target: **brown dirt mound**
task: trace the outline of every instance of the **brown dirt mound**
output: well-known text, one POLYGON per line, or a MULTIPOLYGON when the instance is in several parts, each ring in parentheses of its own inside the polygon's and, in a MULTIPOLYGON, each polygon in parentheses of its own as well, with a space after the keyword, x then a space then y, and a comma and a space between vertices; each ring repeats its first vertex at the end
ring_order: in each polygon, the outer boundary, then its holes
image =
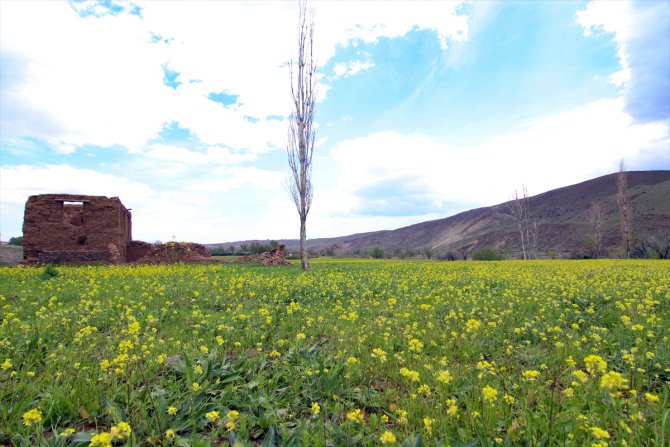
POLYGON ((152 244, 143 256, 136 261, 139 264, 167 264, 181 262, 187 263, 200 262, 213 262, 214 260, 208 250, 201 244, 186 242, 170 242, 162 244, 152 244))

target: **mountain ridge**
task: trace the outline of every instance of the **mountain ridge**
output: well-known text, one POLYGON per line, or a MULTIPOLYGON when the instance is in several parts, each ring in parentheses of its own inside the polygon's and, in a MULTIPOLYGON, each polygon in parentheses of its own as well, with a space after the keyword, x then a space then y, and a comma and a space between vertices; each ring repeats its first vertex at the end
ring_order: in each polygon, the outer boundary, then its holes
MULTIPOLYGON (((468 258, 474 251, 490 247, 511 257, 520 257, 521 250, 518 232, 508 201, 490 206, 472 209, 443 218, 422 222, 392 230, 382 230, 329 238, 308 239, 308 249, 316 253, 331 249, 337 255, 360 255, 377 246, 389 253, 422 250, 428 247, 436 255, 457 258, 468 258)), ((619 232, 619 212, 616 200, 617 189, 616 180, 617 172, 541 193, 528 198, 531 218, 537 220, 537 251, 541 257, 557 254, 568 258, 594 255, 590 241, 591 230, 585 214, 593 201, 600 201, 603 209, 603 254, 617 257, 621 239, 619 232)), ((632 212, 634 239, 642 245, 651 241, 662 244, 670 234, 670 170, 626 172, 628 184, 627 196, 632 212)), ((289 252, 297 250, 299 240, 285 239, 277 241, 286 245, 289 252)), ((240 241, 206 245, 210 247, 223 247, 254 242, 267 242, 258 240, 254 241, 240 241)))

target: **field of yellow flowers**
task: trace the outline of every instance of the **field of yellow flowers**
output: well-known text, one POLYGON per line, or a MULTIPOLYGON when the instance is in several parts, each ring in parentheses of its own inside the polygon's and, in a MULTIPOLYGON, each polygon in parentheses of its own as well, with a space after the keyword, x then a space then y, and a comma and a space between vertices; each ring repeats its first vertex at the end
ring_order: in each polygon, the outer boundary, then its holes
POLYGON ((661 261, 599 261, 459 262, 387 261, 333 261, 314 264, 313 270, 304 273, 296 267, 272 268, 249 265, 93 266, 89 267, 0 268, 0 445, 181 446, 233 445, 250 446, 442 445, 659 446, 670 444, 670 263, 661 261))

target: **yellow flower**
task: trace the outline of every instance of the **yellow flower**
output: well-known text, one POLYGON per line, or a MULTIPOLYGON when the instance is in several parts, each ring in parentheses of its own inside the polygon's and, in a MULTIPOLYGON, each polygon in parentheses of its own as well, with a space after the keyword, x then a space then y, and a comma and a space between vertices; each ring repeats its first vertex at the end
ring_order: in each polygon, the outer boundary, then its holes
POLYGON ((348 365, 352 365, 358 362, 358 360, 357 358, 352 356, 347 358, 346 362, 348 365))
POLYGON ((383 444, 392 444, 396 443, 396 438, 393 433, 389 431, 385 431, 380 437, 380 442, 383 444))
POLYGON ((112 440, 117 439, 125 440, 129 438, 132 431, 130 425, 126 422, 121 422, 111 427, 110 434, 112 440))
POLYGON ((347 420, 350 420, 356 423, 363 423, 364 421, 364 415, 361 411, 360 409, 356 409, 352 411, 347 413, 346 416, 347 420))
POLYGON ((175 431, 171 428, 165 431, 165 438, 169 440, 170 440, 174 439, 176 435, 175 431))
POLYGON ((416 371, 410 370, 404 367, 400 369, 400 374, 405 377, 409 379, 411 381, 419 381, 419 373, 416 371))
POLYGON ((320 409, 321 409, 319 404, 315 402, 314 401, 311 405, 311 410, 314 415, 318 415, 320 413, 320 409))
POLYGON ((385 363, 387 358, 386 356, 386 352, 379 348, 376 348, 372 350, 372 354, 370 355, 374 358, 378 358, 381 363, 385 363))
POLYGON ((607 366, 607 362, 599 356, 595 355, 590 355, 585 357, 584 361, 586 366, 587 371, 592 374, 598 372, 605 373, 607 366))
POLYGON ((535 381, 536 379, 539 375, 539 371, 535 370, 527 370, 522 373, 522 375, 524 380, 527 381, 535 381))
POLYGON ((42 420, 42 414, 39 410, 35 408, 28 411, 23 414, 24 425, 27 426, 31 426, 34 424, 39 424, 42 420))
POLYGON ((477 320, 473 319, 469 319, 466 323, 466 328, 467 332, 471 332, 475 331, 479 329, 481 325, 481 322, 477 320))
POLYGON ((236 420, 239 415, 239 412, 235 410, 231 410, 225 415, 227 416, 228 420, 225 424, 226 429, 229 431, 235 430, 236 426, 236 420))
POLYGON ((424 346, 422 342, 417 339, 411 339, 409 343, 409 350, 415 352, 420 352, 424 346))
POLYGON ((139 333, 140 327, 140 323, 136 321, 134 322, 129 324, 128 327, 128 333, 132 335, 135 335, 139 333))
POLYGON ((12 368, 13 366, 11 360, 12 359, 6 358, 0 367, 3 370, 7 370, 12 368))
POLYGON ((167 414, 172 415, 176 415, 177 411, 177 408, 173 406, 170 406, 167 410, 167 414))
POLYGON ((458 408, 456 404, 456 400, 454 399, 448 399, 446 402, 447 408, 446 412, 449 416, 453 417, 457 415, 458 408))
POLYGON ((436 380, 443 383, 447 384, 451 382, 452 380, 452 376, 448 370, 442 370, 437 373, 437 377, 436 380))
POLYGON ((73 428, 68 428, 59 434, 61 435, 59 436, 64 437, 66 438, 70 436, 75 433, 76 430, 73 428))
POLYGON ((430 387, 426 384, 421 384, 423 385, 420 385, 417 391, 420 394, 424 396, 431 396, 431 391, 430 387))
POLYGON ((600 386, 604 389, 608 390, 612 396, 617 396, 621 395, 620 390, 628 388, 626 380, 618 372, 610 371, 603 375, 600 386))
POLYGON ((651 403, 656 403, 660 401, 659 396, 649 393, 645 393, 645 396, 647 400, 651 403))
POLYGON ((435 419, 430 418, 428 417, 424 417, 423 419, 424 427, 429 435, 432 435, 432 426, 435 420, 435 419))
POLYGON ((488 385, 482 389, 482 393, 484 397, 484 400, 488 402, 493 402, 496 400, 498 392, 496 389, 488 385))
POLYGON ((219 418, 219 412, 217 411, 211 411, 207 413, 206 412, 205 417, 212 422, 214 422, 218 420, 219 418))
POLYGON ((297 340, 304 340, 306 339, 306 335, 303 333, 298 333, 296 336, 297 340))
POLYGON ((202 388, 201 387, 197 382, 193 382, 195 383, 192 383, 192 387, 193 391, 198 391, 202 388))
POLYGON ((112 443, 111 442, 111 434, 107 432, 102 432, 92 437, 90 441, 89 447, 111 447, 112 443))
POLYGON ((580 382, 584 383, 588 381, 588 375, 584 372, 580 370, 576 370, 572 372, 573 376, 579 380, 580 382))
POLYGON ((207 346, 203 345, 202 344, 199 348, 202 353, 207 354, 209 352, 209 348, 207 346))
POLYGON ((397 419, 398 424, 399 424, 403 425, 408 423, 408 411, 399 409, 395 411, 398 415, 398 421, 397 419))
POLYGON ((605 430, 600 429, 599 427, 593 426, 588 429, 590 430, 593 437, 600 440, 601 439, 610 439, 610 434, 605 430))

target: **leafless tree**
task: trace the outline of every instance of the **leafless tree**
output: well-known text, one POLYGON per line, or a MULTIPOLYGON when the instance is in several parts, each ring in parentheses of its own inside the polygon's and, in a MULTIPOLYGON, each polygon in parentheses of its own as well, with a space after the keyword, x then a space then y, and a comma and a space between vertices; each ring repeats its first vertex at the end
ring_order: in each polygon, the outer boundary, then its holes
POLYGON ((627 200, 627 176, 623 158, 620 163, 619 170, 617 177, 617 201, 620 214, 620 225, 625 254, 626 258, 629 258, 631 253, 631 235, 632 231, 631 224, 631 214, 627 200))
POLYGON ((526 187, 524 185, 523 190, 523 196, 520 196, 516 189, 514 191, 512 195, 512 199, 509 203, 508 206, 516 222, 520 237, 521 246, 524 260, 528 259, 526 246, 527 238, 527 224, 528 220, 526 187))
POLYGON ((289 192, 298 212, 300 220, 300 245, 301 265, 304 270, 309 268, 306 245, 306 220, 312 203, 313 193, 311 180, 312 170, 312 159, 315 135, 313 125, 316 94, 316 64, 313 57, 313 39, 314 23, 312 17, 307 18, 307 0, 301 0, 299 4, 298 47, 298 62, 291 61, 289 65, 293 106, 290 114, 287 147, 288 163, 291 170, 291 177, 289 181, 289 192))
POLYGON ((593 250, 594 258, 598 259, 601 248, 603 237, 603 209, 602 205, 598 200, 594 200, 586 213, 586 217, 591 227, 592 232, 593 250))
POLYGON ((634 257, 647 258, 649 257, 663 259, 670 259, 670 232, 663 235, 642 237, 638 237, 632 247, 632 253, 634 257))

